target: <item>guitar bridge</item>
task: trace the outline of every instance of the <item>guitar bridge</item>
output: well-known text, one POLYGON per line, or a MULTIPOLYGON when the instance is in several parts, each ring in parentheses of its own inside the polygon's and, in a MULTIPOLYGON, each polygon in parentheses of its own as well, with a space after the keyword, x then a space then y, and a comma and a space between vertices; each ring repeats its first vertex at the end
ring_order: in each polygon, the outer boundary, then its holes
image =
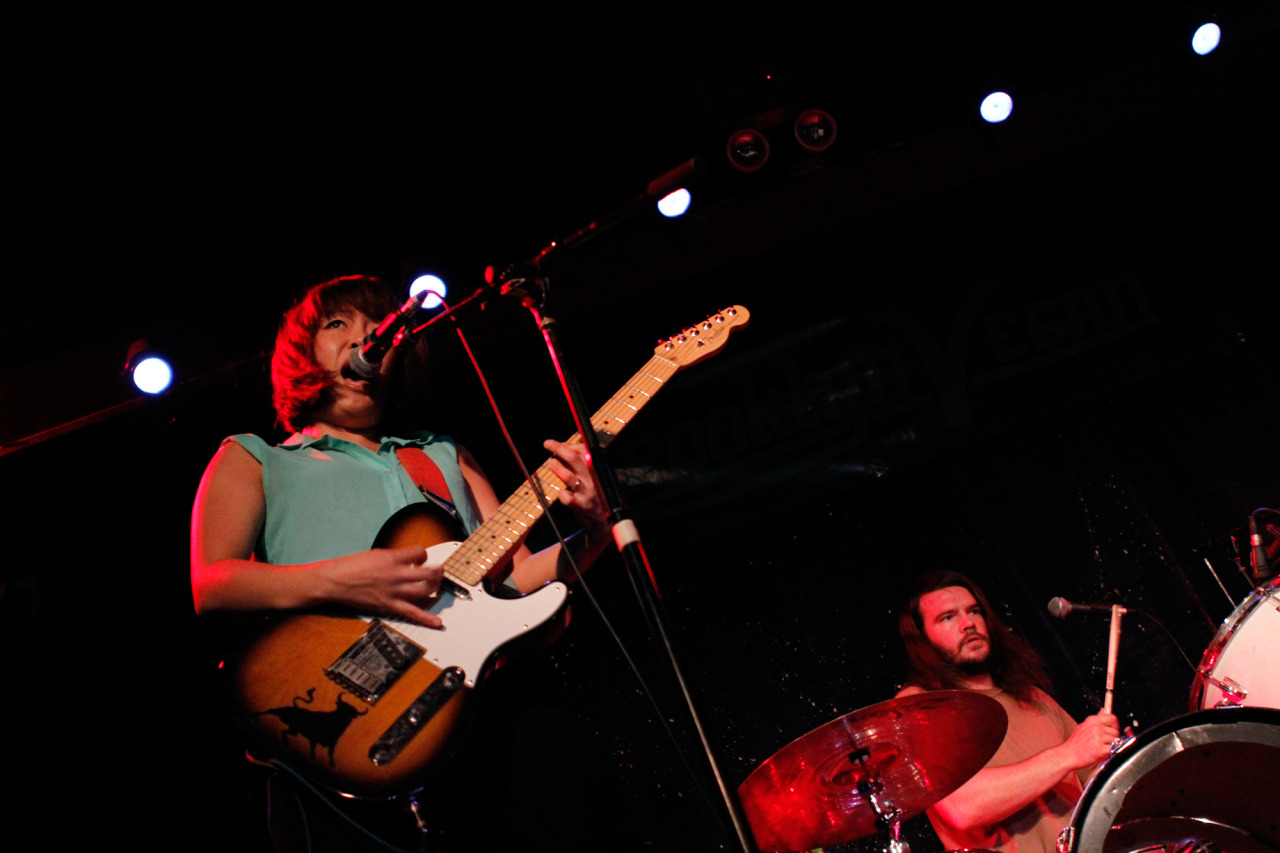
POLYGON ((375 704, 386 692, 424 653, 424 649, 378 620, 373 620, 363 634, 337 659, 325 669, 326 676, 371 705, 375 704))
POLYGON ((369 759, 376 766, 382 766, 393 760, 410 740, 425 726, 465 682, 465 673, 457 666, 444 669, 428 687, 373 744, 369 751, 369 759))

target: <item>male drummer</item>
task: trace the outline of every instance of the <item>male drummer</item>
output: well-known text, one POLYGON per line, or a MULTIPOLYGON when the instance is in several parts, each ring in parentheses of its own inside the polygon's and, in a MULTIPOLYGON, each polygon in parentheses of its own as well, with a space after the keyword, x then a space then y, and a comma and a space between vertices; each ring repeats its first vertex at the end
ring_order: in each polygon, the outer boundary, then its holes
POLYGON ((1009 723, 1003 743, 982 771, 927 811, 932 825, 946 849, 980 848, 1021 853, 1053 852, 1057 836, 1070 819, 1071 812, 1093 767, 1106 758, 1119 733, 1117 717, 1107 713, 1091 716, 1079 725, 1044 691, 1050 684, 1041 657, 1022 639, 1001 622, 978 586, 961 574, 947 571, 927 573, 916 580, 907 606, 899 615, 899 630, 906 648, 909 672, 900 696, 938 689, 968 689, 997 699, 1008 713, 1009 723))

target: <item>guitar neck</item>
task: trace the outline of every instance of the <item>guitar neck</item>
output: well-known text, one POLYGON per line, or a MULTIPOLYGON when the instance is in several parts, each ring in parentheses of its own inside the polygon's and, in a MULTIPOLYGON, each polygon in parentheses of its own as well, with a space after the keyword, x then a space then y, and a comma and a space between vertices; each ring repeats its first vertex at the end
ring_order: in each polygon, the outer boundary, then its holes
MULTIPOLYGON (((548 506, 567 485, 553 473, 548 462, 544 463, 532 475, 532 482, 526 481, 475 531, 460 545, 443 566, 445 574, 456 582, 475 586, 522 541, 525 534, 545 513, 535 490, 535 484, 548 506)), ((607 446, 614 438, 680 368, 679 364, 656 355, 592 416, 591 423, 602 446, 607 446)), ((582 443, 582 437, 575 433, 566 443, 582 443)))

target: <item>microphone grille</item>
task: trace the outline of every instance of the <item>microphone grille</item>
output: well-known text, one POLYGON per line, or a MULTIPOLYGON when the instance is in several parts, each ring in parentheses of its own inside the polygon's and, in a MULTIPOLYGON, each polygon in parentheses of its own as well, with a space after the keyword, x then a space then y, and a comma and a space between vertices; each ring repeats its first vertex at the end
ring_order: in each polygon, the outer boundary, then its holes
POLYGON ((365 357, 362 346, 352 350, 349 359, 350 368, 357 378, 367 380, 372 379, 379 374, 379 365, 377 361, 372 362, 365 357))

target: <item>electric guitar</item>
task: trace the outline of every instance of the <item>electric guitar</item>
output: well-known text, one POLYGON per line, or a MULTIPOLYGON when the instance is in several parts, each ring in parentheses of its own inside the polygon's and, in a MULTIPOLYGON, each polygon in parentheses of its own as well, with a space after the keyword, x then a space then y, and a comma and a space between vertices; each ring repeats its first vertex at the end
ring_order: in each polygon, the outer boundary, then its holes
MULTIPOLYGON (((566 486, 545 463, 477 529, 461 543, 453 520, 429 504, 412 504, 389 518, 372 547, 426 546, 429 563, 443 566, 445 581, 430 611, 443 617, 444 629, 431 629, 396 619, 310 612, 271 619, 236 658, 223 663, 230 676, 231 715, 264 748, 295 771, 342 794, 367 797, 388 797, 417 787, 424 775, 448 754, 463 721, 468 699, 486 674, 526 640, 532 642, 557 625, 567 603, 567 586, 555 581, 524 597, 504 600, 489 593, 484 582, 543 514, 535 486, 549 505, 566 486)), ((718 352, 732 330, 748 323, 749 313, 735 305, 659 344, 652 358, 590 420, 603 445, 611 441, 676 372, 718 352)))

